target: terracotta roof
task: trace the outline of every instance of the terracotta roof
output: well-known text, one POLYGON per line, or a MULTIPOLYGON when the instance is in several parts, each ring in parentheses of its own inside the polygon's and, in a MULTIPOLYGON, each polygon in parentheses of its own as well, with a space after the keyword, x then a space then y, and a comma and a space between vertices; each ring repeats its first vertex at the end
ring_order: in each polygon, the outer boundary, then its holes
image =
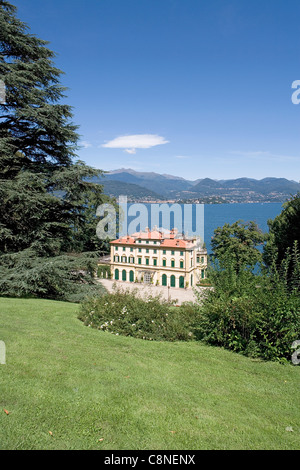
POLYGON ((165 238, 175 238, 176 234, 178 233, 177 229, 167 230, 164 229, 160 230, 156 229, 152 230, 152 231, 146 228, 146 230, 142 232, 137 232, 131 235, 133 237, 139 239, 146 239, 161 240, 165 238))
POLYGON ((124 236, 109 243, 114 244, 135 244, 137 240, 160 240, 163 247, 182 248, 186 249, 194 245, 191 240, 186 240, 182 238, 175 238, 178 233, 177 229, 167 230, 157 230, 156 228, 152 231, 146 228, 146 230, 142 232, 137 232, 130 235, 124 236))
POLYGON ((175 247, 182 248, 187 248, 193 245, 192 244, 192 243, 186 240, 178 239, 164 239, 161 244, 162 247, 172 247, 177 248, 175 247))
POLYGON ((115 240, 109 243, 113 244, 111 243, 126 244, 134 244, 136 239, 131 236, 124 236, 119 239, 115 240))
POLYGON ((144 232, 141 232, 133 235, 137 235, 137 238, 142 239, 150 239, 161 240, 163 237, 162 233, 156 230, 152 231, 144 232))

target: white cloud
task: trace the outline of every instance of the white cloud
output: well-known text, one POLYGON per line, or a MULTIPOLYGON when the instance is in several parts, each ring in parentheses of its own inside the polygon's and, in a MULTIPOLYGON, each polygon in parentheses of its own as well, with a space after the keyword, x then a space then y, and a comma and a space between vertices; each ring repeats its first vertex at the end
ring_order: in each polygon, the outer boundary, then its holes
POLYGON ((190 157, 188 156, 182 155, 178 155, 174 158, 181 159, 187 159, 190 157))
POLYGON ((135 154, 137 149, 148 149, 155 146, 165 144, 169 142, 159 135, 151 134, 138 134, 136 135, 128 135, 116 137, 116 138, 103 144, 102 147, 107 148, 117 148, 124 149, 125 152, 131 154, 135 154))
POLYGON ((82 147, 86 149, 92 147, 92 144, 90 142, 86 141, 81 141, 80 144, 82 147))

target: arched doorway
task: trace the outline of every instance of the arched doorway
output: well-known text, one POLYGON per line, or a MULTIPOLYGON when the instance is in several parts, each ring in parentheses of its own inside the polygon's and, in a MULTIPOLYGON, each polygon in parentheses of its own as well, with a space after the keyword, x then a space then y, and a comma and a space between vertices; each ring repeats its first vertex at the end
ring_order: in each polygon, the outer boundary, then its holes
POLYGON ((175 287, 176 285, 176 280, 175 275, 171 275, 170 282, 171 287, 175 287))
POLYGON ((115 269, 115 280, 119 280, 119 269, 115 269))
POLYGON ((180 288, 184 288, 184 276, 180 276, 179 279, 179 286, 180 288))
POLYGON ((132 269, 129 274, 129 278, 130 282, 134 282, 134 272, 132 269))
POLYGON ((126 281, 126 270, 122 270, 122 281, 126 281))
POLYGON ((167 286, 167 276, 168 275, 164 274, 162 276, 162 286, 167 286))

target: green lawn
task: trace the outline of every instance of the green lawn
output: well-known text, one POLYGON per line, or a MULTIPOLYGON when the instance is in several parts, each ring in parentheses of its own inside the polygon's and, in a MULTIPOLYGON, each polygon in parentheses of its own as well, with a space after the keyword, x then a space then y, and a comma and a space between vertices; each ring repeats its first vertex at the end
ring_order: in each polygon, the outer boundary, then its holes
POLYGON ((194 342, 186 343, 151 342, 118 336, 86 327, 77 319, 78 305, 44 300, 19 300, 1 298, 0 303, 0 339, 6 343, 6 364, 0 366, 0 449, 139 449, 162 450, 227 449, 300 449, 300 413, 299 400, 300 368, 292 365, 283 366, 278 364, 255 361, 233 353, 194 342))

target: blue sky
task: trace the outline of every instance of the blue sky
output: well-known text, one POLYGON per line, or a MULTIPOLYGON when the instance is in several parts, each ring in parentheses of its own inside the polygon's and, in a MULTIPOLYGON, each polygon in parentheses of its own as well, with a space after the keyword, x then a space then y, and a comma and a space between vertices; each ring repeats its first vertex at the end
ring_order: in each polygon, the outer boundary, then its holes
POLYGON ((66 102, 73 106, 74 122, 80 126, 81 147, 78 153, 79 158, 94 167, 106 170, 125 168, 171 174, 193 180, 206 177, 217 179, 247 177, 260 179, 269 176, 300 180, 300 105, 292 104, 292 83, 300 78, 300 36, 299 32, 300 0, 48 0, 10 0, 18 9, 18 17, 29 25, 32 33, 50 42, 50 48, 57 53, 56 65, 65 72, 61 82, 68 88, 66 102))

